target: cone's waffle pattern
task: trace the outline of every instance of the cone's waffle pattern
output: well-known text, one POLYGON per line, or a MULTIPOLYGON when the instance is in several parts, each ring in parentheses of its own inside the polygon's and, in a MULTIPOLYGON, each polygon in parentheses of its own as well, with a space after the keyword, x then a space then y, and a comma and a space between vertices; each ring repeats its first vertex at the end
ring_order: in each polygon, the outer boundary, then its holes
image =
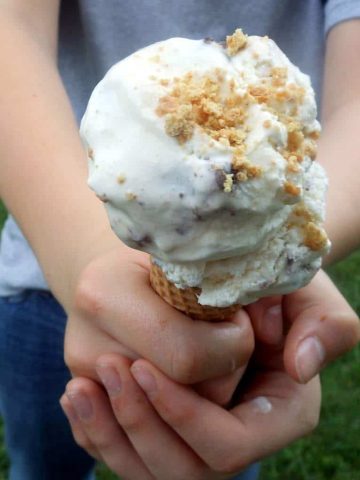
POLYGON ((218 321, 228 318, 236 312, 240 307, 240 305, 234 305, 222 308, 203 305, 198 303, 197 293, 199 293, 199 289, 195 288, 179 289, 167 279, 164 273, 156 264, 152 263, 150 274, 150 281, 153 288, 160 297, 175 308, 183 312, 195 320, 218 321))

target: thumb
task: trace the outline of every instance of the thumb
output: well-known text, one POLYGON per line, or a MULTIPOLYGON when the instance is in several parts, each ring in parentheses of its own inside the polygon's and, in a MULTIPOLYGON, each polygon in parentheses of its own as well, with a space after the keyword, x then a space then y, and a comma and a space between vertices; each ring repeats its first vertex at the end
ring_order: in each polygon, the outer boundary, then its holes
POLYGON ((284 319, 291 325, 285 342, 284 357, 285 370, 298 382, 305 383, 315 376, 325 365, 354 347, 360 339, 360 326, 358 317, 342 295, 325 273, 321 270, 308 286, 284 297, 283 302, 283 311, 284 319))

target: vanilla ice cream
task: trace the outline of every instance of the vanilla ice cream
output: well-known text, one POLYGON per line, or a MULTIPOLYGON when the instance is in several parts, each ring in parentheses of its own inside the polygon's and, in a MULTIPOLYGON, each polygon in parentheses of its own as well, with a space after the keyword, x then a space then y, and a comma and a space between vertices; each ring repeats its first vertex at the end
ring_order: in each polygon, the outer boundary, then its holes
POLYGON ((272 40, 266 37, 246 36, 238 29, 223 45, 211 40, 194 40, 174 38, 148 46, 114 65, 94 90, 81 125, 81 135, 88 149, 89 163, 89 185, 105 204, 113 230, 128 246, 149 252, 170 280, 180 288, 198 287, 200 304, 222 307, 239 303, 244 305, 264 296, 290 292, 306 284, 320 267, 322 257, 330 247, 323 225, 327 179, 322 167, 314 161, 320 127, 316 117, 316 105, 309 77, 294 66, 272 40))

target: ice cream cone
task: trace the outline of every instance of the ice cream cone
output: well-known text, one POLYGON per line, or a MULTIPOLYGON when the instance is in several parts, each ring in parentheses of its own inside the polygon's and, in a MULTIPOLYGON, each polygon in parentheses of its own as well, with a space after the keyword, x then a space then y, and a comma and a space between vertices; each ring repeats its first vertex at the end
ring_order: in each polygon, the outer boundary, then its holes
POLYGON ((198 296, 201 290, 197 288, 190 288, 182 289, 178 288, 166 278, 166 274, 152 261, 150 273, 150 281, 153 288, 159 296, 169 304, 192 318, 197 320, 214 321, 219 321, 224 320, 232 316, 241 306, 239 304, 221 308, 198 304, 198 296))

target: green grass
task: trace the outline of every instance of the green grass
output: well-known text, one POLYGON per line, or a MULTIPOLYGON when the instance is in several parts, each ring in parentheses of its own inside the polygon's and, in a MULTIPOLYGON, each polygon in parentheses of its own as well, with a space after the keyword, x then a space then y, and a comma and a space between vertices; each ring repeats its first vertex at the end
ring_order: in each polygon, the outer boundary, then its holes
POLYGON ((8 472, 9 464, 7 456, 5 451, 4 440, 4 431, 2 423, 0 421, 0 480, 5 480, 8 478, 7 473, 8 472))
POLYGON ((357 405, 360 393, 359 375, 360 371, 360 350, 358 348, 328 368, 322 376, 323 390, 323 404, 320 425, 314 434, 298 442, 263 462, 261 480, 289 479, 294 480, 358 480, 360 473, 360 422, 357 405))
MULTIPOLYGON (((264 461, 262 467, 261 480, 356 480, 360 479, 360 409, 358 405, 360 397, 360 347, 358 347, 327 368, 322 375, 323 393, 323 404, 320 425, 315 433, 285 449, 264 461)), ((360 315, 360 250, 347 259, 330 268, 329 273, 332 278, 356 311, 360 315)), ((3 435, 3 427, 0 422, 0 480, 7 480, 8 463, 4 448, 3 435)), ((117 478, 104 465, 98 465, 98 480, 113 480, 117 478)), ((0 201, 0 229, 4 220, 6 212, 0 201)))
POLYGON ((6 216, 7 215, 6 210, 4 206, 0 200, 0 231, 5 220, 6 216))

